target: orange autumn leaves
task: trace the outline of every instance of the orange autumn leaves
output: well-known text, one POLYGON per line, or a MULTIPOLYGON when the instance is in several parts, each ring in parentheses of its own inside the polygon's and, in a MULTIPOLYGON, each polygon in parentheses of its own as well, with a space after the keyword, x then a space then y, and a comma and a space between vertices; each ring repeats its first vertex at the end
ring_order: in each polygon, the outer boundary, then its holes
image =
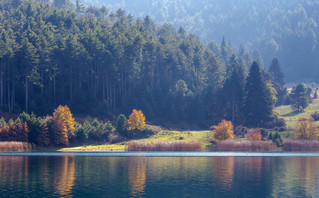
POLYGON ((233 126, 231 121, 222 120, 222 122, 221 122, 217 125, 213 131, 213 138, 217 141, 223 141, 229 139, 233 139, 235 136, 233 132, 233 126))
POLYGON ((60 105, 54 112, 53 115, 53 127, 55 143, 57 145, 61 145, 68 146, 69 144, 69 138, 73 136, 74 136, 75 126, 75 121, 70 110, 67 105, 63 106, 60 105))
MULTIPOLYGON (((218 124, 213 131, 213 136, 214 140, 219 141, 231 140, 232 139, 235 137, 234 131, 233 130, 234 128, 231 121, 228 121, 224 120, 218 124)), ((247 140, 251 141, 258 140, 262 140, 262 135, 260 129, 250 129, 247 134, 247 140)))
POLYGON ((135 108, 129 117, 128 123, 129 125, 129 130, 136 130, 134 129, 141 131, 144 129, 145 125, 145 117, 142 111, 141 110, 137 110, 135 108))

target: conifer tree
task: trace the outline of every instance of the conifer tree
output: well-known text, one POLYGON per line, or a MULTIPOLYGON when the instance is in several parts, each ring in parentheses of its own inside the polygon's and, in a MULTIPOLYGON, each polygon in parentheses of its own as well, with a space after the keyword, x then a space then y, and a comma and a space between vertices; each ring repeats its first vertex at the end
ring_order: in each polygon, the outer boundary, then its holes
POLYGON ((271 75, 271 81, 273 85, 277 92, 283 88, 284 84, 284 76, 282 71, 281 68, 280 64, 277 58, 273 58, 272 62, 268 70, 271 75))
POLYGON ((273 113, 272 108, 272 100, 270 91, 267 86, 265 81, 263 79, 259 65, 254 61, 251 66, 249 74, 247 78, 246 85, 246 95, 244 112, 245 116, 246 124, 249 126, 260 126, 267 121, 269 121, 273 113))
POLYGON ((291 108, 296 111, 299 112, 303 111, 308 105, 306 89, 304 85, 305 84, 300 83, 294 88, 290 95, 291 108))
POLYGON ((225 107, 226 119, 231 119, 232 123, 234 123, 238 122, 242 120, 242 114, 244 99, 245 78, 244 69, 241 64, 240 65, 234 56, 230 61, 228 68, 229 68, 231 74, 230 75, 226 80, 223 89, 224 101, 225 107))

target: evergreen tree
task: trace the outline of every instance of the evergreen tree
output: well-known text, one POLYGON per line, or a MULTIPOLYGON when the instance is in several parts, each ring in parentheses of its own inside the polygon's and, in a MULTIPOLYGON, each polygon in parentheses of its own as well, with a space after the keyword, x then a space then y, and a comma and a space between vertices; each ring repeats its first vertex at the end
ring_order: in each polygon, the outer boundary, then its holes
POLYGON ((242 121, 242 115, 244 99, 245 79, 244 69, 241 64, 240 65, 234 56, 230 61, 228 68, 232 71, 231 72, 230 76, 226 79, 223 89, 224 101, 225 107, 226 119, 231 120, 233 124, 234 123, 238 123, 242 121))
POLYGON ((292 91, 290 95, 291 108, 296 111, 299 112, 303 111, 308 105, 307 96, 306 88, 305 88, 304 84, 300 83, 292 90, 292 91))
POLYGON ((271 75, 271 81, 273 85, 277 92, 278 92, 283 89, 284 83, 284 76, 282 71, 281 68, 280 64, 277 58, 273 58, 272 62, 268 70, 268 71, 271 75))
POLYGON ((246 82, 246 91, 245 106, 244 111, 246 124, 249 126, 260 126, 264 123, 270 120, 270 118, 272 115, 272 100, 270 91, 267 86, 265 81, 263 79, 262 75, 261 70, 258 64, 254 61, 251 66, 246 82))

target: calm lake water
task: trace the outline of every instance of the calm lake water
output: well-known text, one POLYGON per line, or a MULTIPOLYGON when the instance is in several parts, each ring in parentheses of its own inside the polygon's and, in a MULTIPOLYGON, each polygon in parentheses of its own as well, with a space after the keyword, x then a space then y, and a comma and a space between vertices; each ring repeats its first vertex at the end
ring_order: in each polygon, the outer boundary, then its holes
POLYGON ((169 153, 163 153, 161 158, 160 153, 138 154, 68 154, 42 153, 28 154, 24 156, 20 154, 0 154, 0 197, 126 197, 250 197, 319 197, 319 154, 285 154, 256 154, 252 157, 245 153, 232 156, 228 153, 224 154, 203 154, 199 157, 194 157, 194 153, 183 153, 179 156, 175 153, 173 157, 169 157, 169 153))

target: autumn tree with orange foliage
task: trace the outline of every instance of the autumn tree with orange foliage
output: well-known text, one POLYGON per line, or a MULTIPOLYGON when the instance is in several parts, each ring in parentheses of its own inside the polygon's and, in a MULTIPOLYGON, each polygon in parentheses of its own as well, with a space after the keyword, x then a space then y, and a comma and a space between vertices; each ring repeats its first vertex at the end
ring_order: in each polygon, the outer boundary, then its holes
POLYGON ((66 127, 68 136, 69 138, 73 136, 74 136, 75 126, 75 121, 71 112, 67 105, 63 106, 59 105, 57 109, 54 111, 53 115, 53 119, 56 120, 60 120, 64 122, 66 127))
POLYGON ((57 117, 53 117, 52 119, 53 123, 52 128, 53 129, 54 143, 59 146, 69 146, 68 132, 66 122, 65 122, 57 117))
POLYGON ((9 123, 4 126, 0 128, 0 141, 17 141, 28 142, 28 133, 29 131, 26 123, 9 123))
POLYGON ((296 124, 295 134, 295 138, 299 140, 318 140, 319 138, 319 132, 316 125, 315 120, 311 117, 309 118, 299 118, 296 124))
POLYGON ((129 125, 129 130, 133 130, 138 129, 136 130, 142 131, 145 126, 145 117, 142 111, 141 110, 137 111, 135 108, 132 113, 129 117, 128 123, 129 125))
POLYGON ((262 140, 262 136, 261 132, 259 128, 255 129, 250 129, 247 133, 247 139, 251 141, 258 140, 262 140))
POLYGON ((222 120, 222 122, 221 122, 217 125, 213 131, 213 138, 218 141, 223 141, 229 139, 233 139, 235 136, 233 130, 233 126, 231 121, 222 120))

